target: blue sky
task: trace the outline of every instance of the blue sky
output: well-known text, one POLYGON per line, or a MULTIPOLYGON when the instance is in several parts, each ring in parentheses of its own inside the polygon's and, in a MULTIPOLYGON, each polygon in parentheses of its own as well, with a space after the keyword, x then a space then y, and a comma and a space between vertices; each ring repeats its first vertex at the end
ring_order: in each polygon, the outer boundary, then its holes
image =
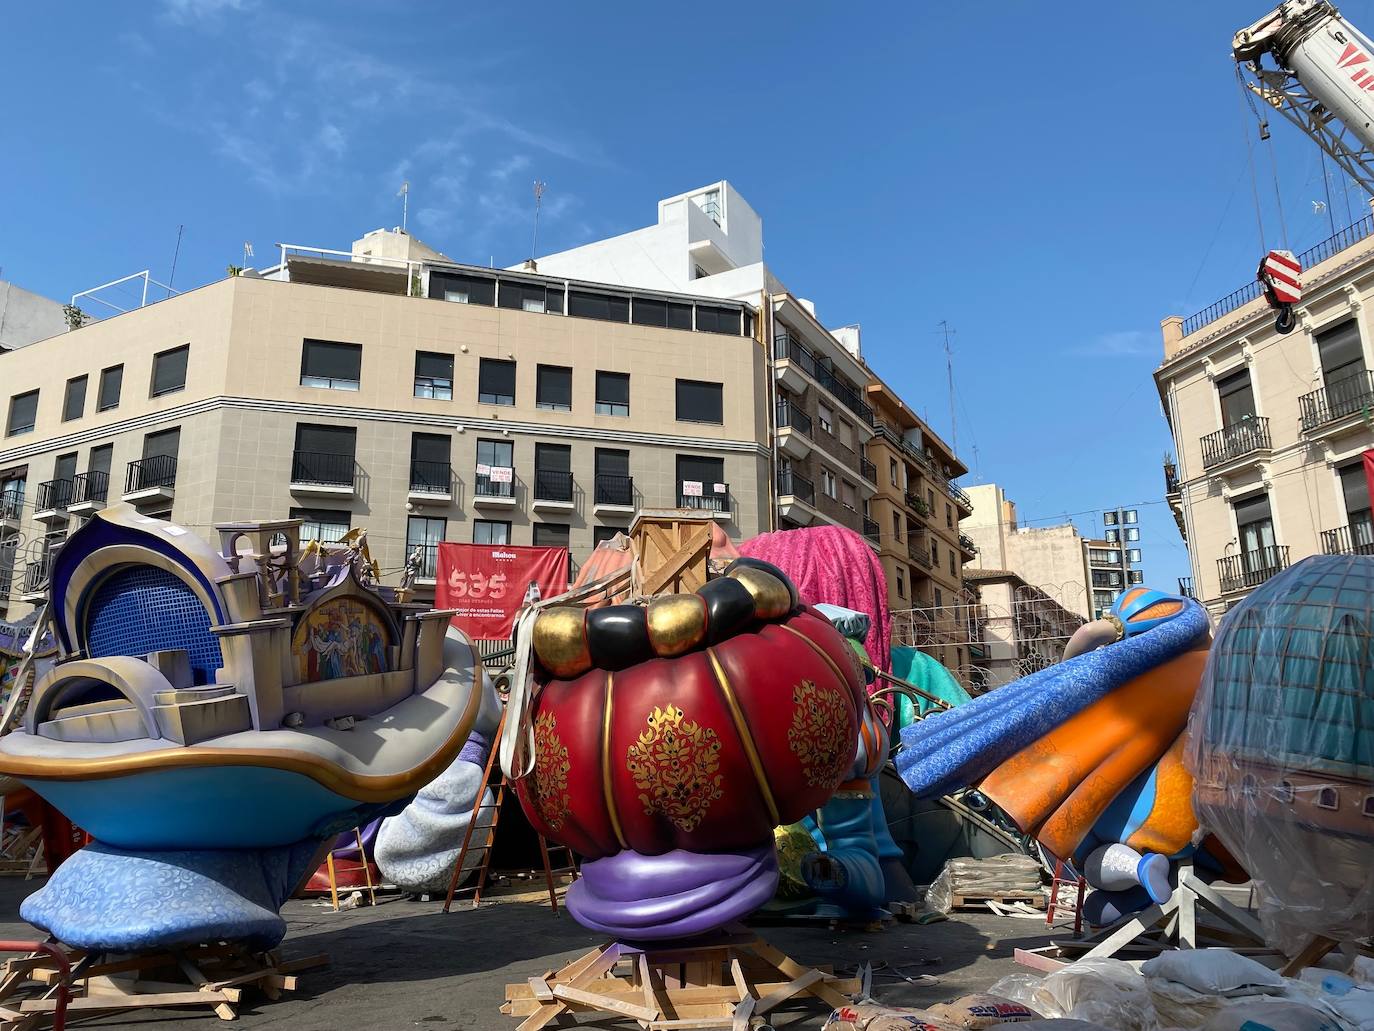
MULTIPOLYGON (((959 445, 978 482, 1002 482, 1027 520, 1041 526, 1070 513, 1090 533, 1108 504, 1141 508, 1147 581, 1170 586, 1188 560, 1163 500, 1160 458, 1170 445, 1150 374, 1160 358, 1159 319, 1191 313, 1248 281, 1261 253, 1229 37, 1265 12, 1269 1, 942 5, 703 4, 492 5, 164 0, 142 4, 7 5, 0 61, 8 97, 0 192, 0 276, 56 298, 147 267, 166 280, 179 224, 185 226, 175 284, 185 288, 220 276, 249 240, 265 265, 278 241, 344 248, 365 230, 399 223, 399 183, 411 180, 411 231, 459 260, 513 264, 529 253, 531 180, 547 181, 539 250, 560 249, 651 223, 658 198, 728 177, 764 217, 768 261, 794 292, 813 299, 827 325, 861 322, 867 359, 948 437, 950 414, 937 322, 953 325, 959 445)), ((1283 243, 1279 215, 1295 252, 1329 235, 1317 147, 1282 123, 1255 162, 1267 247, 1283 243)), ((1374 3, 1343 4, 1355 24, 1374 31, 1374 3)), ((1340 181, 1333 178, 1335 223, 1347 221, 1340 181)), ((1368 209, 1351 190, 1353 217, 1368 209)))

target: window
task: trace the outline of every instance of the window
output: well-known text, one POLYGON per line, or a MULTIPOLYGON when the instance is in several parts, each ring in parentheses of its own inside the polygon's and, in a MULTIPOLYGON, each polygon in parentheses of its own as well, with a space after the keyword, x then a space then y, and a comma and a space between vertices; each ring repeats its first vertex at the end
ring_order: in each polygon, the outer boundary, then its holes
POLYGON ((933 515, 935 511, 934 498, 934 492, 933 488, 927 488, 927 509, 929 514, 933 515))
POLYGON ((899 543, 902 538, 902 519, 900 513, 893 512, 892 516, 893 530, 893 537, 894 543, 899 543))
POLYGON ((452 473, 451 466, 451 438, 446 434, 412 433, 412 439, 409 482, 411 491, 436 494, 448 494, 451 490, 452 473))
POLYGON ((436 577, 438 544, 446 537, 446 518, 410 516, 407 522, 406 556, 408 561, 411 554, 420 549, 420 567, 417 578, 432 579, 436 577))
POLYGON ((1268 494, 1261 493, 1235 502, 1233 506, 1237 525, 1238 539, 1244 562, 1259 562, 1258 568, 1264 568, 1273 561, 1272 550, 1275 544, 1275 539, 1268 494))
POLYGON ((442 400, 452 400, 454 358, 452 354, 417 351, 415 361, 414 397, 442 400))
MULTIPOLYGON (((1325 386, 1329 391, 1337 384, 1360 376, 1365 368, 1362 345, 1357 321, 1352 319, 1316 334, 1316 339, 1325 386)), ((1350 384, 1343 390, 1337 387, 1337 392, 1343 395, 1353 390, 1363 391, 1363 383, 1358 386, 1350 384)))
POLYGON ((1335 810, 1339 809, 1339 792, 1334 786, 1326 785, 1320 788, 1316 795, 1315 802, 1316 806, 1326 809, 1335 810))
POLYGON ((513 442, 506 440, 479 439, 476 446, 477 464, 474 490, 477 495, 485 497, 513 497, 513 442))
POLYGON ((632 320, 634 324, 687 330, 693 329, 693 305, 686 303, 635 297, 633 301, 632 320))
POLYGON ((1128 527, 1125 532, 1125 537, 1126 541, 1133 542, 1140 540, 1140 531, 1138 527, 1128 527))
POLYGON ((741 335, 741 314, 739 309, 718 307, 699 304, 696 307, 695 327, 697 331, 734 335, 741 335))
POLYGON ((953 576, 958 576, 958 571, 956 563, 956 551, 952 548, 947 551, 949 573, 953 576))
POLYGON ((890 471, 890 481, 893 486, 899 486, 899 467, 898 462, 894 459, 889 459, 890 471))
POLYGON ((349 532, 352 518, 348 511, 342 510, 313 509, 292 507, 289 512, 290 518, 303 520, 299 536, 304 543, 313 540, 323 543, 335 543, 349 532))
POLYGON ((1114 526, 1118 524, 1118 517, 1115 511, 1104 512, 1103 519, 1105 526, 1114 526))
POLYGON ((597 370, 596 375, 596 401, 595 408, 596 414, 626 417, 629 415, 629 401, 630 379, 629 374, 597 370))
POLYGON ((677 455, 676 466, 679 485, 678 502, 679 507, 703 508, 726 513, 729 509, 728 485, 724 480, 724 460, 720 458, 677 455))
POLYGON ((938 543, 932 538, 930 545, 930 554, 934 565, 939 565, 938 550, 938 543))
POLYGON ((571 411, 572 403, 572 369, 568 367, 545 365, 539 364, 536 371, 536 408, 546 410, 571 411))
POLYGON ((633 483, 629 469, 629 452, 625 450, 596 448, 594 459, 594 503, 628 507, 633 505, 633 483))
MULTIPOLYGON (((21 515, 27 482, 27 473, 26 469, 6 474, 0 481, 0 518, 18 519, 21 515)), ((0 589, 6 585, 0 578, 0 589)))
POLYGON ((356 437, 356 428, 324 425, 299 424, 296 429, 291 478, 291 482, 329 486, 350 486, 354 485, 356 437))
POLYGON ((546 523, 536 523, 533 527, 533 545, 539 547, 557 547, 568 548, 570 544, 570 524, 546 523))
POLYGON ((1374 550, 1374 528, 1371 524, 1371 508, 1363 461, 1343 466, 1338 472, 1352 549, 1357 553, 1368 554, 1374 550))
POLYGON ((1134 563, 1142 562, 1142 554, 1141 549, 1135 548, 1137 549, 1128 549, 1127 556, 1129 562, 1134 563))
MULTIPOLYGON (((1234 426, 1254 417, 1256 413, 1254 395, 1250 375, 1248 368, 1243 368, 1216 381, 1216 385, 1220 406, 1223 427, 1234 426)), ((1118 515, 1109 512, 1113 525, 1118 515)))
POLYGON ((153 361, 150 397, 157 397, 184 389, 186 380, 189 345, 184 345, 154 355, 153 361))
POLYGON ((303 340, 300 385, 307 387, 351 391, 357 391, 360 385, 361 345, 328 341, 307 339, 303 340))
POLYGON ((479 365, 478 402, 497 405, 511 406, 515 404, 516 365, 515 361, 482 358, 479 365))
POLYGON ((84 375, 67 380, 62 417, 63 422, 78 419, 83 415, 88 381, 88 376, 84 375))
POLYGON ((718 383, 677 379, 676 384, 676 417, 678 421, 719 424, 723 422, 723 385, 718 383))
POLYGON ((896 579, 896 592, 899 598, 905 599, 905 579, 902 571, 900 568, 896 570, 895 581, 896 579))
POLYGON ((78 458, 78 453, 73 452, 56 456, 54 471, 54 481, 71 481, 76 473, 78 458))
POLYGON ((1120 529, 1109 529, 1105 531, 1105 540, 1110 543, 1120 543, 1120 529))
POLYGON ((436 299, 441 299, 453 302, 490 306, 495 305, 496 283, 494 278, 431 270, 429 277, 429 297, 436 299))
POLYGON ((855 448, 853 436, 854 432, 852 425, 841 417, 838 421, 839 430, 838 437, 841 444, 851 449, 855 448))
POLYGON ((91 449, 88 460, 88 473, 92 473, 107 476, 112 469, 112 460, 113 444, 106 444, 91 449))
POLYGON ((564 287, 560 284, 551 284, 502 279, 499 286, 498 301, 500 307, 535 313, 562 313, 563 309, 564 287))
POLYGON ((123 364, 103 369, 100 377, 97 410, 103 412, 117 407, 120 401, 123 364))
POLYGON ((841 485, 840 500, 843 505, 851 510, 855 510, 857 503, 856 487, 848 481, 841 480, 841 485))
POLYGON ((934 587, 934 600, 936 608, 943 607, 943 597, 942 590, 938 587, 934 587))
POLYGON ((621 528, 610 526, 606 526, 598 525, 593 528, 593 546, 596 547, 602 543, 612 539, 619 533, 624 532, 621 528))
POLYGON ((510 541, 511 522, 505 521, 479 520, 473 522, 473 542, 477 544, 494 545, 508 545, 510 541))
POLYGON ((145 435, 140 459, 129 464, 126 473, 125 492, 133 492, 162 487, 173 487, 176 479, 180 431, 178 427, 145 435))
POLYGON ((567 445, 537 443, 535 447, 535 499, 548 501, 569 503, 573 502, 573 479, 571 471, 571 448, 567 445))
POLYGON ((822 493, 833 499, 836 497, 837 490, 836 477, 830 470, 823 468, 821 472, 822 493))
POLYGON ((35 390, 10 397, 6 435, 11 436, 29 432, 35 428, 39 391, 35 390))
POLYGON ((817 420, 821 429, 828 433, 833 433, 833 425, 834 415, 831 409, 824 404, 818 404, 817 411, 817 420))
POLYGON ((1128 571, 1129 577, 1129 583, 1133 585, 1143 584, 1143 570, 1132 569, 1128 571))
POLYGON ((953 510, 950 503, 946 502, 945 505, 945 511, 947 528, 953 528, 954 526, 953 510))
POLYGON ((570 316, 625 323, 630 321, 629 316, 630 300, 628 296, 621 295, 597 293, 581 290, 570 290, 568 301, 568 312, 570 316))

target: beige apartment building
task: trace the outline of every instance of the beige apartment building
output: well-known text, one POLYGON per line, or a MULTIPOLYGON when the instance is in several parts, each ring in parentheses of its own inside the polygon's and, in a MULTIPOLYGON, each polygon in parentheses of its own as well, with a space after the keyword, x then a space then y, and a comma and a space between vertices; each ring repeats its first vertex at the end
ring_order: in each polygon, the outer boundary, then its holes
POLYGON ((1303 266, 1303 295, 1294 332, 1283 336, 1274 329, 1274 316, 1253 282, 1188 318, 1172 316, 1162 321, 1164 360, 1154 375, 1176 447, 1176 462, 1165 462, 1166 494, 1189 549, 1193 576, 1179 584, 1218 616, 1271 576, 1304 557, 1324 553, 1374 553, 1369 497, 1360 456, 1374 444, 1370 298, 1374 295, 1374 217, 1367 217, 1299 256, 1303 266))
POLYGON ((765 360, 754 308, 747 303, 460 265, 396 232, 364 236, 350 252, 284 253, 280 267, 237 276, 0 355, 4 425, 0 448, 0 574, 0 613, 18 619, 41 597, 49 555, 84 514, 121 499, 208 537, 215 522, 248 518, 302 517, 306 535, 332 541, 352 527, 365 527, 386 583, 397 584, 408 555, 421 550, 421 586, 432 586, 438 541, 570 546, 574 561, 627 524, 637 508, 709 509, 737 539, 772 528, 765 360))

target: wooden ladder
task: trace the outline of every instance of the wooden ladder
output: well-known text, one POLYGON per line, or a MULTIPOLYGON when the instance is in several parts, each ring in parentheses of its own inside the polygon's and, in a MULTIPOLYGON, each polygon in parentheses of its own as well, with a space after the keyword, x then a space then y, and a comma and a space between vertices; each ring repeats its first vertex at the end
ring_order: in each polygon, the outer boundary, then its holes
MULTIPOLYGON (((501 740, 507 716, 503 711, 484 769, 482 779, 458 855, 454 864, 443 909, 444 914, 449 912, 456 894, 468 852, 480 850, 483 854, 474 885, 473 909, 478 907, 489 871, 506 790, 511 784, 503 772, 492 789, 493 801, 489 803, 485 801, 498 761, 501 740), (480 815, 488 810, 493 814, 484 845, 473 845, 473 838, 478 828, 480 815)), ((551 847, 543 835, 538 835, 548 894, 554 914, 558 914, 555 874, 570 872, 576 875, 576 861, 571 849, 564 845, 555 844, 551 847), (560 851, 566 854, 568 865, 554 868, 552 864, 551 853, 560 851)))

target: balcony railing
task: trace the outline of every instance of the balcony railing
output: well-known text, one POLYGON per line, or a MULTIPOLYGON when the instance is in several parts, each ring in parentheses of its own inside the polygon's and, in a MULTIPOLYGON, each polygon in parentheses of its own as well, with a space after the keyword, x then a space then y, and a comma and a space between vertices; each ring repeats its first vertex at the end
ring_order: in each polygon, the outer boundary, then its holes
POLYGON ((1254 588, 1289 566, 1289 550, 1287 546, 1271 545, 1254 550, 1217 559, 1221 592, 1227 593, 1254 588))
POLYGON ((720 513, 727 513, 730 509, 728 484, 718 484, 714 482, 698 484, 692 481, 680 481, 677 502, 679 508, 702 509, 720 513), (715 486, 720 486, 723 491, 717 492, 715 486), (700 490, 699 494, 694 492, 700 490))
POLYGON ((1179 493, 1180 489, 1176 466, 1170 462, 1166 462, 1163 467, 1166 489, 1166 495, 1173 495, 1179 493))
POLYGON ((961 550, 968 555, 972 556, 977 554, 979 549, 973 540, 965 534, 959 533, 959 542, 961 550))
POLYGON ((1191 577, 1181 577, 1177 580, 1179 592, 1183 597, 1194 598, 1193 581, 1191 577))
POLYGON ((775 335, 775 354, 796 363, 801 369, 835 397, 847 408, 870 426, 874 421, 872 409, 864 402, 855 389, 842 381, 796 338, 785 331, 775 335))
POLYGON ((920 464, 933 472, 935 468, 930 457, 912 444, 895 428, 884 422, 877 422, 875 427, 879 435, 886 439, 920 464))
POLYGON ((355 483, 356 467, 354 456, 349 454, 294 451, 290 482, 297 484, 327 487, 353 487, 355 483))
POLYGON ((535 469, 534 500, 562 503, 571 503, 573 499, 573 474, 569 472, 535 469))
POLYGON ((633 507, 634 501, 633 477, 625 475, 597 473, 594 478, 594 504, 610 505, 622 507, 633 507))
POLYGON ((956 503, 965 510, 971 513, 973 510, 973 503, 967 494, 957 485, 947 479, 944 483, 945 490, 956 503))
POLYGON ((157 488, 172 487, 176 484, 177 458, 169 455, 157 455, 129 462, 126 471, 125 493, 157 488))
POLYGON ((864 517, 862 521, 862 535, 866 538, 876 543, 880 540, 880 528, 878 523, 870 518, 864 517))
POLYGON ((904 499, 907 506, 915 511, 920 515, 924 517, 929 517, 932 513, 929 505, 925 500, 914 494, 908 491, 905 495, 904 499))
POLYGON ((870 482, 877 483, 877 470, 875 464, 870 461, 866 458, 860 456, 860 472, 863 477, 870 482))
POLYGON ((486 467, 488 471, 482 472, 480 465, 474 479, 474 493, 476 497, 493 498, 514 498, 514 476, 513 469, 494 467, 486 467))
POLYGON ((36 593, 47 588, 56 551, 49 552, 37 560, 26 562, 23 580, 23 592, 27 594, 36 593))
POLYGON ((40 483, 38 487, 36 507, 37 512, 57 510, 64 510, 70 502, 72 489, 72 480, 63 478, 40 483))
POLYGON ((108 488, 109 478, 108 473, 98 470, 92 470, 76 476, 73 481, 71 504, 95 503, 102 503, 108 500, 108 488))
POLYGON ((13 538, 6 541, 0 541, 0 601, 10 601, 16 563, 17 547, 17 540, 13 538))
POLYGON ((923 536, 916 538, 909 535, 907 545, 909 557, 923 567, 929 569, 933 567, 933 560, 931 556, 927 539, 923 536))
POLYGON ((409 488, 411 492, 430 494, 450 494, 452 489, 453 473, 451 464, 447 462, 412 460, 410 464, 409 488))
POLYGON ((815 496, 814 485, 812 481, 789 469, 779 470, 778 477, 778 488, 779 496, 791 496, 807 504, 814 504, 815 496))
POLYGON ((409 563, 409 558, 418 548, 420 551, 420 565, 415 575, 417 579, 435 580, 436 576, 437 566, 438 543, 420 543, 408 545, 406 549, 407 563, 409 563))
POLYGON ((1324 555, 1348 554, 1374 555, 1374 528, 1369 519, 1354 521, 1349 525, 1323 531, 1321 535, 1324 555))
POLYGON ((779 400, 776 406, 776 413, 777 425, 779 429, 792 428, 809 437, 811 435, 812 423, 811 417, 789 400, 779 400))
POLYGON ((16 520, 21 518, 25 494, 21 491, 7 490, 0 494, 0 519, 9 520, 16 520))
MULTIPOLYGON (((1307 270, 1374 233, 1374 216, 1368 215, 1298 255, 1298 260, 1302 269, 1307 270)), ((1187 336, 1260 296, 1262 291, 1258 282, 1251 282, 1183 321, 1183 335, 1187 336)))
POLYGON ((1311 430, 1329 422, 1359 413, 1367 413, 1374 408, 1374 373, 1366 370, 1330 383, 1325 387, 1301 396, 1299 401, 1302 430, 1311 430))
POLYGON ((1204 467, 1209 469, 1252 453, 1271 448, 1268 419, 1264 417, 1252 417, 1202 437, 1200 441, 1204 467))

